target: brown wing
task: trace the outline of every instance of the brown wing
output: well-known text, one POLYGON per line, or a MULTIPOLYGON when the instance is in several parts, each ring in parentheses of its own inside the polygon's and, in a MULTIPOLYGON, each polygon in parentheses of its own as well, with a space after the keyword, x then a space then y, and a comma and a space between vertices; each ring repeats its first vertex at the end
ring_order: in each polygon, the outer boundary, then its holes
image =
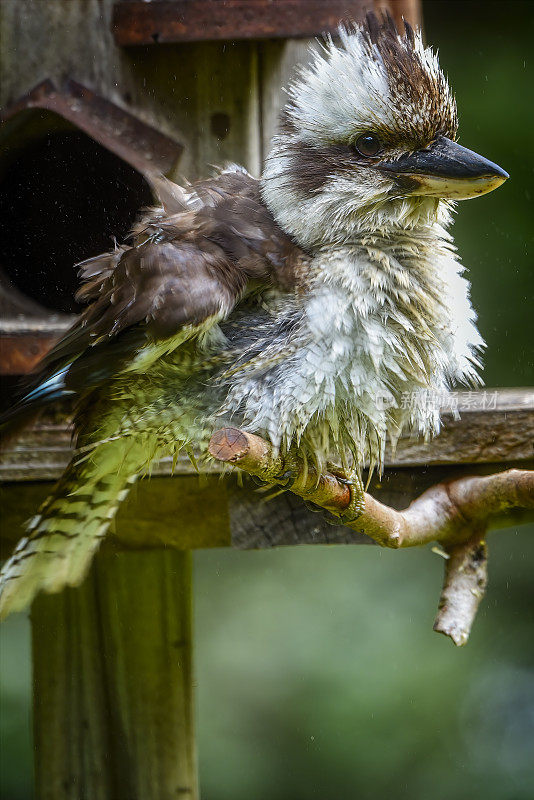
POLYGON ((162 205, 152 210, 136 225, 134 243, 80 264, 83 284, 76 298, 89 304, 74 326, 43 361, 35 387, 8 415, 15 417, 23 410, 50 402, 66 394, 80 394, 125 369, 145 344, 171 341, 183 329, 189 327, 192 336, 199 327, 226 318, 251 287, 258 288, 273 286, 291 289, 307 259, 278 226, 261 200, 257 181, 245 172, 225 172, 212 180, 200 182, 184 189, 163 178, 154 183, 162 205))
MULTIPOLYGON (((240 271, 230 269, 222 253, 212 252, 207 248, 179 240, 170 240, 157 243, 149 242, 125 251, 114 268, 99 281, 94 281, 89 292, 96 298, 81 317, 80 326, 87 328, 96 343, 107 337, 117 336, 130 327, 142 324, 148 338, 155 341, 172 337, 185 326, 197 326, 214 316, 226 316, 236 303, 244 289, 246 278, 240 271)), ((88 286, 77 297, 88 296, 88 286)))
POLYGON ((260 199, 257 181, 244 172, 222 173, 217 179, 196 183, 190 193, 162 178, 155 187, 163 196, 164 206, 154 210, 137 225, 137 245, 82 264, 85 283, 76 297, 82 301, 93 300, 79 322, 99 341, 104 336, 115 336, 130 327, 142 323, 149 339, 156 340, 172 337, 186 325, 197 326, 212 317, 222 318, 230 312, 252 282, 266 286, 276 284, 288 289, 294 284, 296 256, 300 252, 278 226, 260 199))

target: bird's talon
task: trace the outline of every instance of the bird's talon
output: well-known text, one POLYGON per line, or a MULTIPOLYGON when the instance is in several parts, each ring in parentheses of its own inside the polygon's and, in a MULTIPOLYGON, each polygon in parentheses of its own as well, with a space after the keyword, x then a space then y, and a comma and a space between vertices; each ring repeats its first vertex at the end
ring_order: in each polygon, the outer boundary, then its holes
POLYGON ((278 476, 275 476, 274 480, 280 485, 282 489, 289 490, 294 485, 297 475, 292 469, 287 469, 285 472, 278 476))
POLYGON ((350 500, 347 506, 339 513, 334 514, 336 520, 329 524, 348 524, 356 520, 363 513, 365 504, 365 490, 361 478, 355 473, 347 475, 342 469, 329 465, 329 469, 341 483, 348 486, 350 495, 350 500))
POLYGON ((285 490, 290 490, 295 484, 300 474, 300 464, 294 452, 291 450, 285 455, 283 466, 284 471, 279 475, 276 476, 272 479, 285 490))

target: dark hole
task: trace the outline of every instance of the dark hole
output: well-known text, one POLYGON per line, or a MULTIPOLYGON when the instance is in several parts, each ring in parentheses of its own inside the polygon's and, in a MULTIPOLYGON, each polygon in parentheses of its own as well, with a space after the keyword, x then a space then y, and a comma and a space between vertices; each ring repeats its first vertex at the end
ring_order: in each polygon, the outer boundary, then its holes
POLYGON ((0 215, 3 225, 3 232, 0 238, 0 264, 18 290, 52 310, 69 313, 80 310, 73 297, 78 285, 76 262, 113 248, 113 239, 122 240, 127 234, 140 208, 152 202, 151 192, 143 176, 125 162, 84 134, 78 131, 51 132, 28 148, 7 170, 0 186, 0 215))
POLYGON ((159 32, 156 32, 152 34, 152 38, 155 43, 158 43, 160 35, 159 32))
POLYGON ((211 132, 220 140, 224 140, 227 136, 230 130, 231 124, 230 116, 226 113, 222 112, 216 112, 211 115, 211 132))

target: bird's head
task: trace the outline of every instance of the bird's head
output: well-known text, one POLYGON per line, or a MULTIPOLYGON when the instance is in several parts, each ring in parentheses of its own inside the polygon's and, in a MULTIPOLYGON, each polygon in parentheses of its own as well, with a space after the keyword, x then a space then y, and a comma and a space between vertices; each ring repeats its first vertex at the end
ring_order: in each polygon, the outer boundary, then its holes
POLYGON ((499 186, 509 176, 499 166, 456 143, 457 115, 455 99, 433 51, 423 45, 420 34, 406 24, 404 34, 400 36, 390 16, 379 20, 371 13, 363 26, 339 31, 339 44, 329 39, 320 52, 314 52, 311 64, 303 69, 289 91, 289 101, 283 112, 280 131, 273 141, 262 179, 263 197, 279 222, 302 246, 315 246, 334 241, 346 241, 363 232, 413 226, 436 219, 443 204, 484 194, 499 186))

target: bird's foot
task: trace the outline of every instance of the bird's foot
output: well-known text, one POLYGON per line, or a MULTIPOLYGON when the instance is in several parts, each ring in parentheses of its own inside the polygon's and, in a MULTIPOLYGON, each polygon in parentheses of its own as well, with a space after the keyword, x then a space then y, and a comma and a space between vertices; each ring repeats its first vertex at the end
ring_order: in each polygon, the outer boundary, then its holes
MULTIPOLYGON (((327 468, 339 481, 348 486, 350 497, 348 505, 340 512, 329 511, 308 501, 303 500, 306 507, 311 511, 323 513, 325 521, 332 525, 347 524, 353 522, 363 513, 365 502, 365 492, 361 477, 355 472, 349 472, 338 465, 328 463, 327 468)), ((292 489, 300 478, 302 480, 302 463, 295 452, 291 450, 285 456, 283 464, 283 472, 273 476, 272 481, 280 486, 283 491, 292 489)))
POLYGON ((284 472, 273 477, 273 480, 284 490, 290 490, 295 484, 301 473, 301 464, 295 453, 290 450, 284 458, 283 465, 284 472))
POLYGON ((339 513, 333 512, 327 520, 331 524, 347 524, 352 522, 359 518, 364 511, 365 501, 365 491, 363 483, 360 476, 355 472, 351 471, 349 472, 339 466, 328 463, 328 470, 342 483, 348 486, 350 496, 350 500, 348 505, 339 513))

